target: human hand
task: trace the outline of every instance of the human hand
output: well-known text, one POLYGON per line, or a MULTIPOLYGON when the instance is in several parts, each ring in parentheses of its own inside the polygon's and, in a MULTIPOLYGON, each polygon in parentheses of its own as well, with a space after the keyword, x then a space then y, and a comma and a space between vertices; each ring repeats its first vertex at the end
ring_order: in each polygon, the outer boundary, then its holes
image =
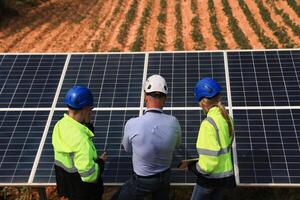
POLYGON ((183 170, 188 171, 188 167, 189 163, 188 160, 184 160, 180 161, 180 162, 178 166, 177 165, 178 168, 183 170))
POLYGON ((105 150, 105 152, 100 155, 102 156, 99 156, 99 159, 103 160, 105 163, 107 160, 107 153, 105 150))

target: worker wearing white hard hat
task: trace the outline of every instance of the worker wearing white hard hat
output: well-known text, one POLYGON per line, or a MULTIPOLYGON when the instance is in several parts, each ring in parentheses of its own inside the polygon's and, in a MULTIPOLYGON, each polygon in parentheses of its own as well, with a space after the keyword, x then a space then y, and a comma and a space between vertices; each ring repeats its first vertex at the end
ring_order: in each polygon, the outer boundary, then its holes
POLYGON ((132 152, 132 158, 134 174, 111 199, 142 199, 146 196, 151 194, 153 199, 169 199, 170 177, 170 168, 174 151, 181 143, 181 128, 177 119, 173 116, 163 113, 163 110, 168 92, 168 88, 165 79, 159 75, 151 75, 146 81, 144 86, 146 109, 145 114, 139 117, 130 119, 125 125, 124 134, 122 142, 125 151, 132 152))

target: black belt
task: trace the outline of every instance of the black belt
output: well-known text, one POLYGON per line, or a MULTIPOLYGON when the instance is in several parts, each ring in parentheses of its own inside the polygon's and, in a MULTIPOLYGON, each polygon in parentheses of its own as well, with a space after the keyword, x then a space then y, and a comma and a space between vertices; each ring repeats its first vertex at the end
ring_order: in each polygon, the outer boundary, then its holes
POLYGON ((135 173, 133 174, 139 178, 147 178, 145 179, 150 178, 155 178, 165 174, 166 173, 170 171, 170 168, 169 168, 165 170, 156 174, 148 176, 142 176, 138 175, 135 173))

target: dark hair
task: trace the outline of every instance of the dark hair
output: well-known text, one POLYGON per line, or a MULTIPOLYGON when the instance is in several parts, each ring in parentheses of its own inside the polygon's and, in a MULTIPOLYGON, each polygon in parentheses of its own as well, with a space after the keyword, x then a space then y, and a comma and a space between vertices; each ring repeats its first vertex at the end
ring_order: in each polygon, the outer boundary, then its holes
POLYGON ((161 92, 149 92, 151 93, 146 93, 147 96, 150 96, 154 98, 157 98, 161 99, 162 98, 166 98, 166 94, 165 94, 161 92))

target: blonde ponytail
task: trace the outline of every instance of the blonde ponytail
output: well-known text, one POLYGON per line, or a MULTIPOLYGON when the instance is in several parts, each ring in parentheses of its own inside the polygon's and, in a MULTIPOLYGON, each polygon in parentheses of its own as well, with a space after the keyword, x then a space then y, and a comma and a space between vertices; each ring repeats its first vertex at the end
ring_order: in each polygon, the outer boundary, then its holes
POLYGON ((230 136, 232 136, 233 130, 232 123, 229 115, 224 106, 221 102, 220 100, 217 105, 218 106, 220 111, 222 115, 226 121, 228 125, 229 133, 230 136))

